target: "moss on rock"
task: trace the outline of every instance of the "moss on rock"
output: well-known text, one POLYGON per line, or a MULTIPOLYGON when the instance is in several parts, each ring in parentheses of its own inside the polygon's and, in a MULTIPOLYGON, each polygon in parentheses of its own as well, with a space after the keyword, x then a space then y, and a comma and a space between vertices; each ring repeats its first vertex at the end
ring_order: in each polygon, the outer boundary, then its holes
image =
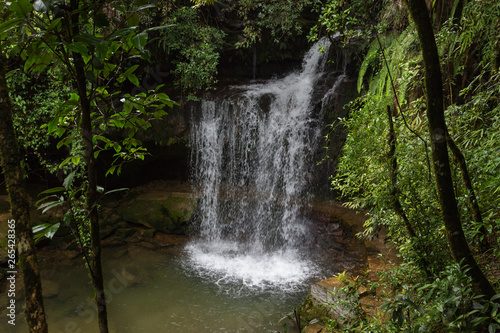
POLYGON ((116 213, 121 217, 121 220, 133 223, 140 224, 152 229, 166 233, 175 234, 185 234, 188 220, 189 221, 194 210, 195 202, 189 193, 174 192, 164 193, 166 192, 156 193, 149 192, 135 197, 130 198, 116 209, 116 213))

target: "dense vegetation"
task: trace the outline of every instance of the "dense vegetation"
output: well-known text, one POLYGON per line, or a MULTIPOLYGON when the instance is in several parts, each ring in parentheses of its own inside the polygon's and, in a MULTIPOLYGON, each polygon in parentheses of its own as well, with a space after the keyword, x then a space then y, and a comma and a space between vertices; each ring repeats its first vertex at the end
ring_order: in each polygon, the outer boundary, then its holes
POLYGON ((340 192, 350 207, 368 209, 370 218, 361 237, 376 237, 381 227, 387 228, 389 241, 397 245, 403 263, 381 277, 377 283, 388 289, 381 299, 386 298, 385 311, 391 316, 387 319, 361 317, 351 322, 346 329, 362 331, 492 331, 500 328, 498 309, 499 295, 484 297, 483 289, 472 283, 471 267, 455 257, 442 217, 443 207, 433 173, 432 145, 436 139, 448 145, 454 191, 443 198, 446 204, 456 199, 462 225, 467 242, 480 266, 492 285, 499 289, 500 235, 499 195, 500 191, 499 123, 500 91, 499 50, 500 6, 497 1, 434 1, 430 4, 433 29, 439 53, 447 128, 443 126, 429 135, 428 98, 426 92, 427 67, 422 56, 423 43, 404 6, 400 2, 364 1, 330 1, 322 9, 320 23, 312 33, 342 31, 347 43, 364 41, 365 55, 359 70, 358 89, 362 96, 350 104, 350 118, 342 120, 349 132, 337 174, 331 185, 340 192))
MULTIPOLYGON (((237 58, 248 65, 297 56, 297 46, 304 46, 307 33, 310 40, 340 31, 344 45, 360 48, 358 88, 361 97, 349 104, 349 117, 341 121, 349 133, 332 186, 350 207, 368 209, 370 218, 361 237, 376 237, 382 226, 388 230, 388 240, 397 246, 402 262, 375 282, 359 279, 354 281, 386 292, 376 297, 386 299, 383 313, 368 317, 353 307, 354 317, 343 328, 348 331, 493 331, 500 328, 499 296, 485 297, 467 266, 452 252, 443 219, 443 204, 456 201, 460 224, 473 255, 492 286, 498 291, 500 286, 500 154, 500 4, 495 0, 472 1, 428 1, 439 55, 446 126, 429 134, 425 64, 418 32, 401 1, 285 0, 153 1, 20 1, 1 3, 0 50, 9 70, 6 80, 12 101, 13 123, 23 157, 20 162, 28 173, 58 176, 59 186, 46 192, 41 209, 63 208, 61 223, 38 226, 38 237, 52 237, 61 224, 70 228, 85 254, 99 305, 105 304, 99 279, 98 200, 105 193, 96 180, 119 172, 126 162, 144 158, 149 154, 140 137, 155 121, 168 116, 168 109, 176 104, 166 93, 174 93, 178 102, 195 99, 216 83, 220 62, 230 63, 237 58), (434 172, 433 139, 448 147, 454 191, 443 199, 434 172), (104 171, 95 167, 96 161, 105 165, 104 171)), ((104 317, 100 322, 101 332, 108 331, 104 317)))

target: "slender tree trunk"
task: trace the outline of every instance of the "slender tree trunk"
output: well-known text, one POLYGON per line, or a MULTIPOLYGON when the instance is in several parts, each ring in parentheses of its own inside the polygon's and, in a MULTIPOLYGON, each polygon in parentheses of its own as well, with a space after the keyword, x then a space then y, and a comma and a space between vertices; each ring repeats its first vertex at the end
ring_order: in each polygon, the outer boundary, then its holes
POLYGON ((489 250, 490 246, 487 239, 487 232, 484 226, 482 216, 478 202, 470 176, 468 171, 466 159, 459 148, 449 134, 447 132, 447 143, 453 155, 457 161, 460 168, 462 180, 466 189, 468 193, 467 198, 468 196, 469 205, 472 212, 473 220, 480 226, 479 233, 482 238, 481 241, 481 246, 483 251, 489 250))
POLYGON ((422 247, 419 238, 405 212, 398 197, 399 190, 397 185, 398 171, 398 167, 396 153, 397 138, 394 128, 393 115, 390 106, 387 106, 387 111, 389 127, 388 139, 389 151, 388 156, 390 165, 391 181, 391 193, 394 210, 402 219, 410 239, 418 254, 417 257, 418 263, 421 269, 425 272, 428 277, 432 277, 432 273, 429 270, 430 265, 423 255, 422 247))
POLYGON ((13 123, 11 114, 12 110, 5 78, 5 71, 3 58, 0 51, 0 156, 7 188, 10 198, 12 213, 14 219, 16 223, 16 237, 19 263, 22 273, 26 303, 25 313, 28 326, 30 332, 44 333, 48 332, 43 302, 42 291, 35 245, 34 243, 29 210, 29 202, 27 196, 24 180, 24 171, 21 166, 20 162, 22 159, 18 147, 17 139, 14 132, 13 123))
MULTIPOLYGON (((84 151, 84 158, 87 169, 87 177, 88 185, 86 195, 86 204, 88 211, 88 217, 90 221, 91 256, 90 261, 91 265, 90 269, 90 273, 95 292, 95 299, 97 307, 99 326, 100 333, 108 333, 107 310, 104 288, 104 281, 102 269, 99 219, 97 207, 97 201, 98 197, 97 188, 97 175, 93 150, 92 134, 91 115, 91 106, 87 95, 85 74, 82 67, 76 65, 77 83, 80 99, 81 113, 80 130, 83 137, 84 151)), ((80 60, 83 62, 79 54, 74 54, 76 63, 80 60)))
POLYGON ((405 0, 410 15, 416 27, 420 42, 424 61, 427 104, 427 115, 431 140, 432 156, 437 189, 440 207, 448 241, 453 258, 458 262, 462 262, 469 267, 468 273, 472 278, 474 283, 485 296, 490 298, 495 294, 495 290, 482 272, 471 252, 465 237, 463 230, 457 205, 451 174, 447 145, 447 129, 444 114, 442 84, 440 62, 431 22, 427 8, 424 0, 405 0))
POLYGON ((396 151, 396 135, 394 127, 392 112, 388 105, 387 111, 389 126, 388 140, 389 150, 388 156, 389 158, 391 178, 391 193, 393 204, 394 209, 397 214, 401 217, 406 228, 410 238, 417 238, 417 235, 412 226, 407 216, 402 207, 397 195, 398 191, 397 184, 397 159, 395 155, 396 151))
POLYGON ((99 219, 97 207, 97 182, 95 160, 93 153, 92 133, 90 111, 90 104, 86 96, 82 100, 82 95, 80 95, 80 104, 82 108, 82 118, 80 128, 83 136, 85 156, 84 156, 87 168, 87 177, 88 181, 87 196, 87 208, 89 212, 91 247, 91 272, 92 282, 96 293, 95 298, 98 312, 99 328, 101 333, 108 333, 107 310, 104 289, 104 281, 102 269, 99 219))
MULTIPOLYGON (((99 218, 97 207, 98 194, 97 191, 97 173, 93 151, 93 139, 91 117, 92 108, 87 93, 87 80, 85 76, 84 62, 81 54, 73 52, 74 65, 76 76, 76 83, 80 100, 81 113, 80 130, 82 136, 84 148, 84 159, 86 164, 88 185, 86 195, 86 204, 88 211, 88 217, 90 221, 90 234, 91 244, 90 267, 89 268, 93 286, 95 291, 95 299, 97 308, 99 327, 100 333, 108 333, 107 310, 106 300, 104 290, 104 281, 102 269, 99 218)), ((79 7, 79 1, 75 0, 71 0, 72 17, 72 29, 73 37, 79 35, 79 24, 80 20, 79 7)))

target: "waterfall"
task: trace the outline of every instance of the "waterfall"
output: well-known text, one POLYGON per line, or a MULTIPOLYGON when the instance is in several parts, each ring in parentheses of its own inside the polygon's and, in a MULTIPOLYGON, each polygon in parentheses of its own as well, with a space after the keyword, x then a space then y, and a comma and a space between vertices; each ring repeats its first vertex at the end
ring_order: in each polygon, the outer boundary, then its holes
POLYGON ((308 240, 308 221, 303 212, 308 205, 312 165, 316 164, 313 157, 321 141, 322 124, 319 115, 314 113, 313 92, 317 81, 324 72, 330 41, 323 39, 309 49, 304 58, 302 69, 283 78, 244 86, 232 87, 232 95, 223 99, 206 99, 201 102, 201 111, 193 115, 190 141, 192 152, 192 178, 199 194, 197 217, 199 224, 200 239, 187 246, 193 262, 201 270, 219 273, 219 281, 240 278, 246 285, 256 285, 268 283, 290 283, 301 282, 311 268, 312 263, 301 258, 300 250, 308 240), (324 52, 319 52, 319 44, 324 48, 324 52))

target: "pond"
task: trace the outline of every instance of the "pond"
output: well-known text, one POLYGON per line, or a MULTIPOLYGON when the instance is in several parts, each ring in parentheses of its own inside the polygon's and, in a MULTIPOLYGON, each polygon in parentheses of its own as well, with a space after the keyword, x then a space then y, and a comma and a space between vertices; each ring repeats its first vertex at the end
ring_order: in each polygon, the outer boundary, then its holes
MULTIPOLYGON (((286 319, 288 313, 301 304, 307 294, 309 283, 303 281, 299 284, 292 282, 296 273, 290 271, 291 281, 278 276, 278 280, 283 279, 283 283, 262 283, 257 272, 257 282, 251 278, 229 278, 227 272, 217 270, 217 257, 212 262, 213 268, 200 267, 200 263, 189 247, 179 246, 163 249, 149 249, 133 243, 124 246, 108 247, 103 250, 109 319, 110 332, 284 332, 286 324, 289 332, 294 332, 293 323, 286 319)), ((55 252, 41 251, 42 275, 46 293, 45 303, 50 332, 98 332, 95 308, 91 298, 93 293, 86 270, 80 257, 71 260, 55 252)), ((8 325, 6 320, 0 321, 0 332, 26 332, 27 330, 21 311, 23 300, 18 298, 16 327, 8 325)), ((240 258, 235 261, 235 266, 251 267, 240 258)), ((6 298, 5 292, 1 296, 1 304, 5 304, 6 298)), ((5 320, 7 314, 2 309, 1 314, 5 320)), ((275 267, 276 271, 280 270, 287 267, 275 267)), ((280 266, 279 261, 269 263, 280 266)))

